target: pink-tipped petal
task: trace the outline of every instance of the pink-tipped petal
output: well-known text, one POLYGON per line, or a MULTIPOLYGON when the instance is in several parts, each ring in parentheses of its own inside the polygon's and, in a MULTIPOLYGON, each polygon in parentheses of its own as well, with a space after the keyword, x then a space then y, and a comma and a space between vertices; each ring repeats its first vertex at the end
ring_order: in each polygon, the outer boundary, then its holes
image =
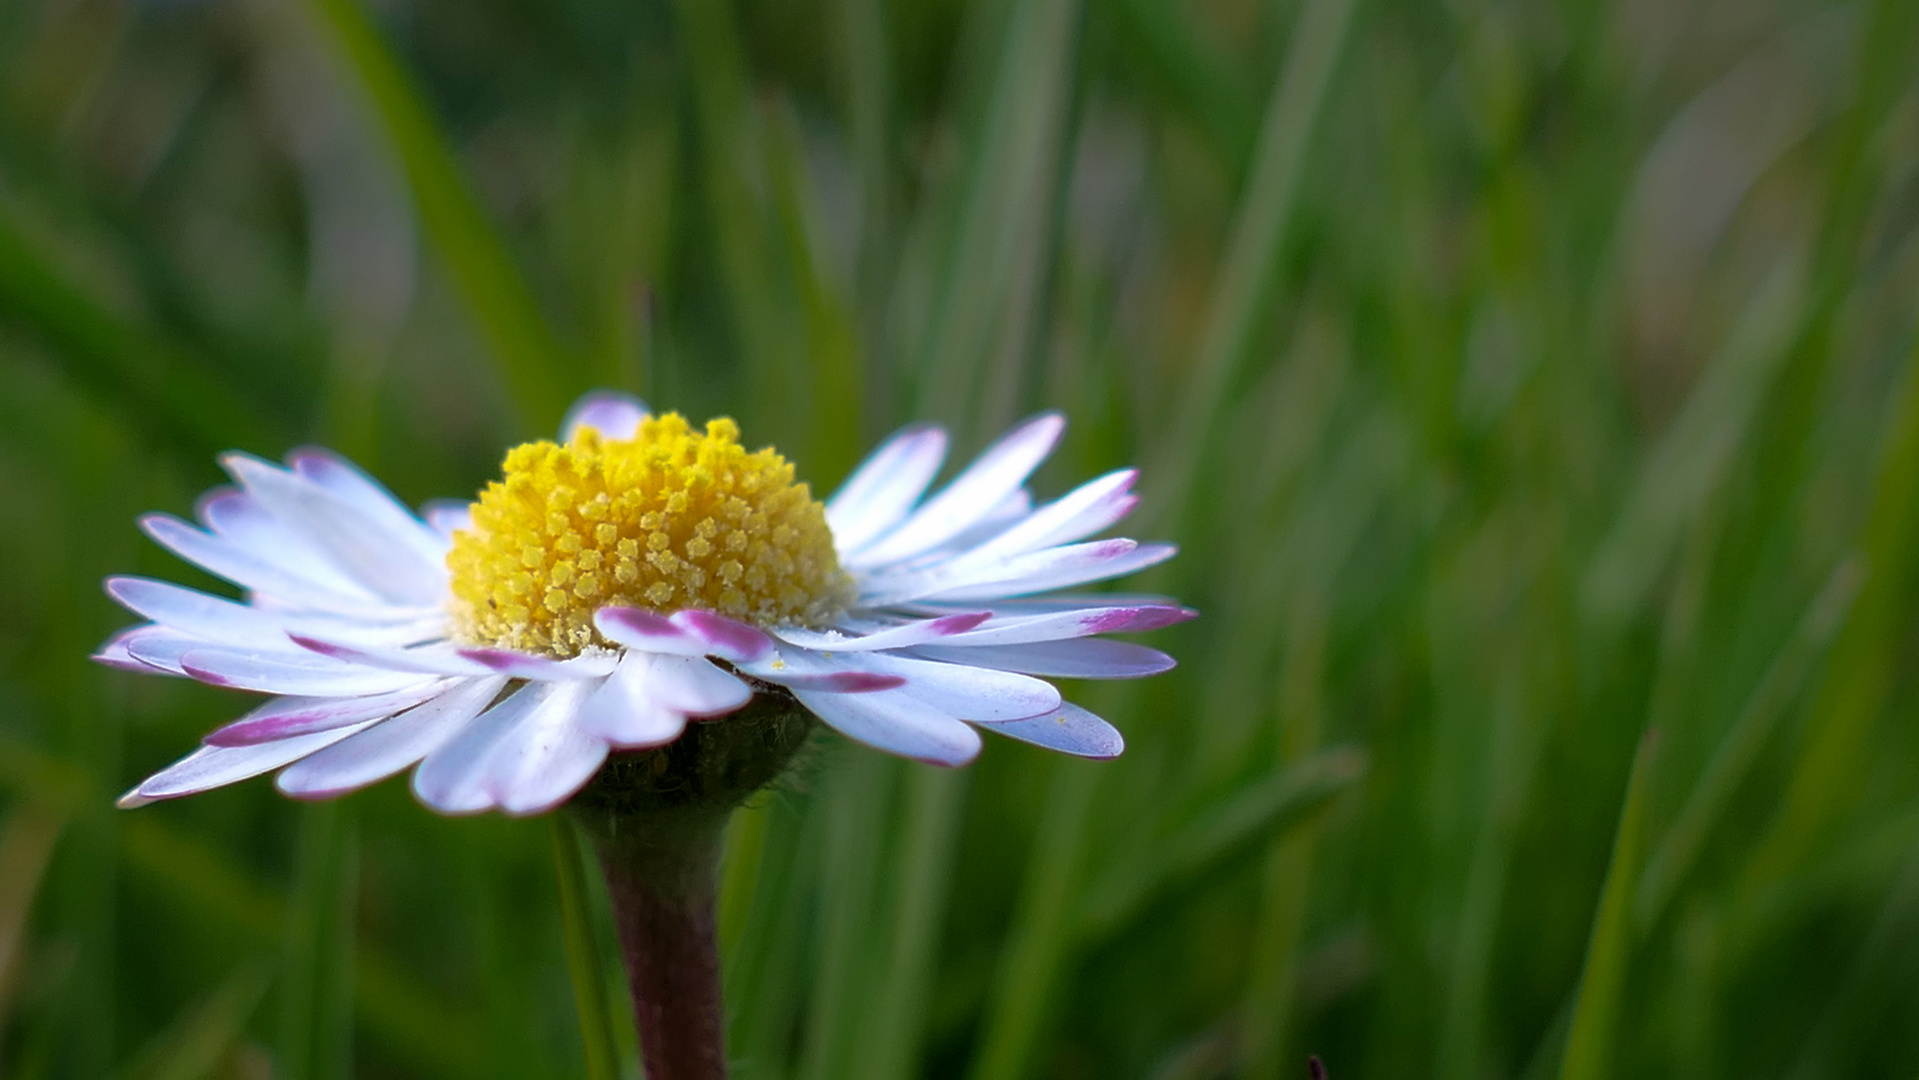
POLYGON ((1129 492, 1137 477, 1137 469, 1123 469, 1105 475, 1084 484, 1051 503, 1036 510, 1015 525, 957 557, 956 562, 968 565, 986 564, 1013 556, 1083 539, 1118 522, 1137 504, 1138 498, 1129 492))
POLYGON ((954 636, 936 644, 949 647, 998 646, 1077 638, 1109 633, 1148 631, 1190 620, 1198 614, 1191 609, 1169 605, 1147 605, 1097 608, 1032 616, 995 619, 971 631, 954 636))
POLYGON ((440 695, 450 686, 444 680, 429 680, 399 691, 340 698, 290 696, 277 697, 257 707, 242 717, 206 735, 202 742, 214 746, 238 746, 255 745, 385 718, 440 695))
POLYGON ((149 778, 117 801, 119 808, 130 809, 158 801, 197 793, 233 783, 266 773, 335 743, 376 722, 369 722, 253 746, 229 747, 202 746, 179 761, 149 778))
POLYGON ((705 653, 738 664, 754 663, 771 654, 775 648, 773 640, 765 633, 744 623, 710 612, 694 609, 677 611, 670 617, 673 624, 703 644, 705 653))
POLYGON ((291 632, 287 637, 296 645, 319 656, 345 663, 396 671, 455 676, 485 675, 497 669, 461 656, 459 650, 444 644, 436 644, 417 648, 393 648, 342 643, 291 632))
POLYGON ((276 784, 284 794, 301 799, 328 799, 364 787, 401 772, 441 746, 478 715, 506 684, 504 677, 464 681, 420 705, 360 731, 290 765, 277 776, 276 784))
POLYGON ((969 573, 931 571, 915 580, 883 583, 878 595, 862 597, 868 604, 879 605, 921 600, 978 603, 1081 585, 1131 574, 1176 555, 1178 548, 1168 544, 1141 544, 1128 539, 1112 539, 1058 547, 1011 558, 996 566, 969 573))
POLYGON ((155 674, 176 677, 184 677, 184 673, 176 668, 152 664, 134 655, 129 646, 129 642, 144 634, 164 631, 149 625, 143 625, 118 632, 106 641, 89 659, 115 669, 142 674, 155 674))
POLYGON ((972 630, 992 617, 990 612, 967 612, 916 621, 864 634, 810 631, 796 628, 783 628, 774 632, 783 640, 815 651, 869 651, 900 648, 929 643, 937 643, 972 630))
POLYGON ((294 572, 232 542, 223 537, 207 533, 167 514, 148 514, 139 519, 140 527, 155 541, 178 556, 222 578, 253 591, 324 610, 357 609, 380 606, 382 600, 358 585, 339 584, 294 572))
POLYGON ((611 673, 617 662, 617 655, 605 652, 588 654, 562 660, 504 649, 478 647, 455 649, 455 655, 493 672, 511 677, 539 681, 563 681, 601 678, 611 673))

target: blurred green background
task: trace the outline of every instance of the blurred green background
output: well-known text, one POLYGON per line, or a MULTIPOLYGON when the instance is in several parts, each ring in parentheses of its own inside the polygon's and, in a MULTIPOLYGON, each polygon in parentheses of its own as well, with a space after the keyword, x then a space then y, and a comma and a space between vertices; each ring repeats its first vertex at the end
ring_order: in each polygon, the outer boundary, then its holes
MULTIPOLYGON (((102 575, 130 571, 219 587, 140 539, 137 512, 185 512, 228 446, 272 455, 313 440, 354 455, 410 501, 474 493, 510 442, 548 432, 577 391, 618 385, 697 418, 727 412, 827 491, 889 427, 918 416, 950 423, 964 452, 1035 407, 1064 408, 1074 424, 1039 493, 1136 461, 1149 499, 1126 533, 1181 541, 1183 557, 1128 586, 1177 594, 1205 616, 1150 638, 1183 660, 1171 676, 1069 690, 1126 731, 1126 757, 1091 765, 998 739, 963 772, 909 766, 824 736, 788 782, 735 821, 721 915, 740 1080, 1297 1077, 1319 1052, 1336 1080, 1912 1077, 1919 1074, 1919 739, 1913 698, 1919 550, 1919 5, 1906 0, 163 0, 0 1, 0 1075, 22 1078, 552 1078, 590 1075, 568 954, 611 956, 606 922, 563 922, 550 822, 435 818, 394 782, 330 806, 295 806, 264 781, 126 814, 109 800, 246 704, 220 690, 97 669, 85 656, 126 617, 99 592, 102 575)), ((612 981, 597 1010, 628 1031, 618 977, 612 981)))

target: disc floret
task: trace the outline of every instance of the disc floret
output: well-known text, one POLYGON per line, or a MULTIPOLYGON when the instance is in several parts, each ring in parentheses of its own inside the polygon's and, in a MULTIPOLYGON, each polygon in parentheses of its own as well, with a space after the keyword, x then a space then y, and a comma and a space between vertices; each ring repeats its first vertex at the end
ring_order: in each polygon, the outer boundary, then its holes
POLYGON ((472 507, 472 527, 455 533, 450 554, 453 636, 468 642, 564 657, 604 645, 592 623, 593 612, 608 605, 632 605, 664 612, 697 607, 763 625, 824 625, 850 602, 851 582, 838 563, 823 506, 794 475, 794 467, 771 448, 748 452, 739 442, 739 427, 729 418, 713 419, 699 432, 677 413, 645 418, 631 439, 610 439, 588 426, 564 444, 536 440, 507 453, 501 480, 489 484, 472 507))

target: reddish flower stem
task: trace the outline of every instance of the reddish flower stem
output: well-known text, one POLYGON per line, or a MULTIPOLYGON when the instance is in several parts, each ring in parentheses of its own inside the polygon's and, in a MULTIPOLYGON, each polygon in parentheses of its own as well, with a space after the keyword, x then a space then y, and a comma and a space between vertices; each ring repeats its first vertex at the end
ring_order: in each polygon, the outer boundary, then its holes
POLYGON ((611 835, 600 831, 595 838, 632 992, 638 1036, 646 1080, 726 1080, 724 1015, 717 936, 717 867, 725 814, 698 820, 674 822, 671 828, 655 817, 643 834, 611 835))

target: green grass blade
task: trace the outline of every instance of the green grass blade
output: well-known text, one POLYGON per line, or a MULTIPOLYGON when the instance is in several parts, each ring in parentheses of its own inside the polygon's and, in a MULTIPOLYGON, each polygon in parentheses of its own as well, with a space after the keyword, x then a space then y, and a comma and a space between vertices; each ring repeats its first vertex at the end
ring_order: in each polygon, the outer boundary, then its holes
POLYGON ((0 211, 0 321, 30 333, 54 352, 68 375, 100 400, 110 403, 128 425, 151 430, 186 454, 202 458, 237 445, 268 446, 279 416, 267 416, 209 373, 181 349, 109 310, 69 278, 0 211))
POLYGON ((928 998, 937 980, 936 951, 947 903, 969 774, 953 770, 916 767, 907 774, 904 814, 894 861, 896 896, 876 984, 869 990, 872 1007, 866 1017, 869 1032, 860 1052, 860 1067, 853 1073, 865 1080, 906 1080, 923 1074, 917 1061, 928 998))
POLYGON ((29 804, 16 808, 6 819, 4 830, 0 830, 0 1027, 5 1027, 12 990, 19 985, 16 967, 24 953, 33 901, 45 874, 64 825, 63 814, 29 804))
POLYGON ((1867 752, 1867 736, 1893 685, 1901 627, 1909 623, 1908 604, 1914 579, 1915 550, 1919 548, 1919 502, 1911 496, 1919 487, 1919 354, 1915 353, 1887 418, 1871 510, 1860 541, 1863 579, 1858 601, 1852 605, 1834 643, 1832 657, 1810 711, 1813 726, 1797 760, 1773 830, 1751 865, 1751 884, 1763 884, 1783 877, 1811 848, 1837 811, 1848 803, 1867 752))
POLYGON ((117 1074, 117 1080, 202 1080, 222 1074, 218 1071, 243 1036, 245 1025, 259 1003, 268 985, 270 968, 261 960, 243 967, 205 998, 184 1011, 145 1048, 136 1060, 117 1074))
POLYGON ((1089 887, 1076 915, 1077 935, 1090 946, 1123 937, 1129 927, 1160 904, 1172 902, 1220 865, 1240 858, 1286 834, 1364 778, 1369 764, 1365 750, 1347 745, 1325 750, 1274 776, 1240 790, 1156 846, 1152 857, 1141 861, 1142 868, 1111 870, 1089 887))
POLYGON ((1330 85, 1342 55, 1357 0, 1307 0, 1300 12, 1263 120, 1252 166, 1235 215, 1226 256, 1207 311, 1193 365, 1185 380, 1187 389, 1175 415, 1173 427, 1150 474, 1173 498, 1159 502, 1145 531, 1151 534, 1184 510, 1179 501, 1202 457, 1205 432, 1221 411, 1264 314, 1274 272, 1306 164, 1306 156, 1330 85))
POLYGON ((1683 407, 1648 457, 1614 525, 1596 551, 1582 582, 1581 598, 1584 608, 1605 624, 1615 625, 1637 610, 1667 565, 1687 526, 1705 506, 1740 447, 1766 393, 1789 354, 1793 336, 1802 319, 1805 290, 1802 273, 1796 267, 1776 270, 1750 301, 1723 348, 1708 365, 1683 407))
POLYGON ((1053 213, 1065 159, 1083 10, 1080 0, 1017 0, 1008 16, 998 64, 937 293, 917 346, 918 414, 992 428, 1003 422, 1025 395, 1025 365, 1044 281, 1046 254, 1056 226, 1053 213))
POLYGON ((578 838, 570 820, 561 814, 550 814, 550 830, 557 881, 562 934, 582 1040, 587 1080, 616 1080, 620 1075, 620 1057, 607 990, 609 978, 601 963, 602 954, 593 932, 593 912, 589 902, 589 885, 578 838))
POLYGON ((1640 870, 1644 843, 1646 787, 1658 734, 1648 730, 1635 754, 1618 822, 1611 858, 1593 923, 1577 993, 1577 999, 1559 1080, 1603 1080, 1611 1076, 1621 1037, 1619 1025, 1627 974, 1635 939, 1631 906, 1640 870))
POLYGON ((863 1018, 868 1010, 880 962, 879 947, 871 928, 880 915, 886 843, 901 763, 855 744, 843 745, 826 795, 827 833, 820 895, 818 971, 813 981, 802 1066, 798 1075, 807 1080, 833 1080, 853 1074, 853 1063, 865 1036, 863 1018))
POLYGON ((344 1080, 351 1072, 353 958, 357 908, 357 849, 348 812, 337 801, 299 807, 299 842, 293 887, 283 924, 283 961, 279 978, 281 1010, 277 1070, 290 1080, 344 1080))
POLYGON ((1041 824, 1013 925, 1001 960, 978 1051, 966 1074, 969 1080, 1017 1080, 1030 1074, 1040 1037, 1048 1022, 1061 973, 1072 943, 1074 900, 1079 895, 1086 836, 1102 767, 1072 760, 1052 762, 1053 779, 1039 818, 1041 824))
POLYGON ((310 0, 320 22, 331 32, 346 70, 361 87, 401 167, 424 233, 492 356, 523 431, 546 433, 557 427, 572 388, 567 356, 554 338, 524 276, 463 171, 452 146, 419 87, 373 23, 359 0, 310 0))
POLYGON ((1858 563, 1849 559, 1834 570, 1805 612, 1793 634, 1767 668, 1712 755, 1679 812, 1653 852, 1642 875, 1634 901, 1634 920, 1642 933, 1652 927, 1690 871, 1738 785, 1743 782, 1818 660, 1825 654, 1861 587, 1858 563))

